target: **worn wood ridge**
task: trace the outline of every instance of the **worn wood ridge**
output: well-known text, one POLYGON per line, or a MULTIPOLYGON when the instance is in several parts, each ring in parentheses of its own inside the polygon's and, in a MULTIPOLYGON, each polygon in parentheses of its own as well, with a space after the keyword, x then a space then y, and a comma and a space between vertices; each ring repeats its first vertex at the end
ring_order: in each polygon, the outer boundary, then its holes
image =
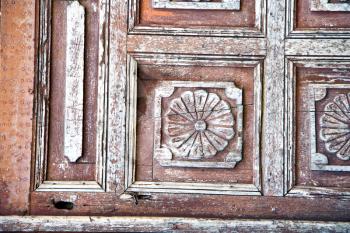
POLYGON ((223 231, 236 232, 256 231, 261 232, 283 232, 287 231, 296 232, 347 232, 350 228, 350 222, 332 222, 310 221, 271 220, 247 220, 249 219, 235 220, 207 219, 159 217, 105 217, 83 216, 0 216, 0 231, 4 232, 15 231, 54 231, 60 228, 60 231, 67 231, 82 232, 88 230, 91 232, 150 232, 185 232, 192 231, 219 232, 223 231))

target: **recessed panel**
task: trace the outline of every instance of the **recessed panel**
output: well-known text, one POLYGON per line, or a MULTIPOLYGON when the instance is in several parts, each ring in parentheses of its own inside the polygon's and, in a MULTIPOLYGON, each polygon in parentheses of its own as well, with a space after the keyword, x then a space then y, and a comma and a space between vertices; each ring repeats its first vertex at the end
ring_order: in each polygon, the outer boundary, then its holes
POLYGON ((172 34, 176 32, 182 34, 230 35, 258 35, 262 36, 264 34, 265 0, 260 0, 256 1, 250 0, 219 0, 197 1, 189 1, 149 0, 142 0, 138 1, 134 0, 130 2, 129 31, 133 33, 153 33, 172 34))
POLYGON ((335 195, 344 197, 349 195, 350 181, 350 117, 348 116, 350 111, 350 64, 345 62, 328 60, 327 61, 303 62, 299 61, 294 64, 294 70, 292 75, 294 82, 295 103, 293 108, 292 103, 288 103, 294 113, 289 115, 289 128, 290 132, 295 138, 290 138, 290 146, 292 153, 289 159, 293 173, 291 182, 293 182, 290 193, 300 195, 335 195), (293 169, 293 160, 296 166, 293 169))
POLYGON ((199 188, 225 193, 222 189, 233 194, 241 192, 246 188, 258 191, 256 186, 259 173, 257 161, 259 160, 259 140, 256 133, 259 129, 260 121, 260 81, 258 65, 229 64, 225 65, 213 63, 185 65, 177 64, 175 60, 170 60, 168 64, 145 64, 141 61, 134 63, 137 74, 134 78, 137 91, 137 96, 131 93, 138 102, 133 104, 136 109, 130 109, 130 114, 135 113, 135 124, 130 125, 128 133, 134 133, 135 140, 131 138, 129 156, 133 156, 134 177, 130 177, 130 190, 135 191, 136 186, 142 192, 141 185, 159 185, 169 192, 177 185, 183 185, 184 189, 191 190, 191 184, 199 188), (233 185, 231 190, 227 185, 233 185))

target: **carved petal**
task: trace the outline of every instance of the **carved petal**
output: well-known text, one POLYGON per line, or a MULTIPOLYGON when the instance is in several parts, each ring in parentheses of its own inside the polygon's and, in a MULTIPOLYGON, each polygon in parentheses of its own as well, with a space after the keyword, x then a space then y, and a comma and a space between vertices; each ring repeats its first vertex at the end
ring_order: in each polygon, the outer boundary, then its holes
POLYGON ((203 114, 202 119, 206 119, 212 112, 212 111, 215 107, 220 101, 220 99, 217 95, 213 93, 209 93, 207 100, 204 107, 204 111, 203 114))
POLYGON ((216 149, 216 150, 221 151, 227 146, 228 142, 224 139, 218 136, 209 130, 208 130, 203 133, 207 136, 207 137, 211 143, 216 149))
POLYGON ((198 133, 194 132, 193 133, 193 134, 188 137, 184 140, 180 141, 182 142, 178 144, 177 148, 179 152, 179 155, 181 155, 181 157, 189 157, 189 154, 191 150, 198 133))
POLYGON ((192 116, 188 111, 184 103, 181 98, 176 98, 178 99, 174 99, 171 103, 170 109, 173 113, 178 114, 182 116, 188 120, 190 121, 194 121, 196 119, 192 117, 192 116))
POLYGON ((217 150, 215 148, 208 139, 206 135, 203 133, 200 134, 203 146, 203 153, 205 158, 210 158, 214 156, 217 152, 217 150))
POLYGON ((234 132, 233 128, 221 127, 216 126, 216 127, 209 126, 208 129, 210 131, 222 138, 227 139, 225 140, 229 140, 233 138, 235 133, 234 132))
POLYGON ((197 116, 196 112, 195 101, 193 92, 189 91, 185 91, 181 96, 181 98, 186 108, 187 112, 191 115, 193 119, 197 120, 197 116))
POLYGON ((208 93, 206 91, 202 90, 198 90, 194 92, 195 100, 196 105, 197 119, 202 119, 203 114, 204 112, 204 108, 208 97, 208 93))
POLYGON ((193 131, 189 131, 184 134, 176 136, 171 138, 170 142, 173 146, 177 147, 177 148, 186 146, 188 141, 192 141, 190 139, 192 138, 195 133, 194 129, 193 131))

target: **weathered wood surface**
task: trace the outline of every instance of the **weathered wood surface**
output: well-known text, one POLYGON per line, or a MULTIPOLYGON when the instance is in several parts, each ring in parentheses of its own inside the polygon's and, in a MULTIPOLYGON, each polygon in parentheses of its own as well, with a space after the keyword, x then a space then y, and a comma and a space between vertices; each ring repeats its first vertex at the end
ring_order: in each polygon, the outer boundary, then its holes
MULTIPOLYGON (((289 187, 283 190, 282 163, 283 150, 289 149, 288 144, 283 144, 286 131, 283 131, 283 112, 288 106, 283 106, 284 90, 290 88, 284 84, 284 42, 287 56, 301 55, 310 60, 309 55, 337 56, 335 63, 349 55, 349 38, 336 39, 342 37, 348 37, 348 28, 337 29, 349 23, 346 13, 323 14, 326 20, 319 20, 319 16, 293 26, 293 33, 287 35, 298 39, 284 40, 284 1, 273 1, 268 12, 268 29, 267 39, 263 38, 264 34, 265 11, 255 16, 247 11, 254 8, 253 1, 242 1, 242 12, 237 12, 227 21, 219 18, 223 22, 218 28, 213 23, 213 14, 201 22, 202 26, 193 26, 193 22, 188 21, 189 28, 183 28, 188 17, 197 17, 202 13, 187 14, 179 13, 173 18, 168 11, 162 16, 155 16, 154 12, 148 9, 156 19, 153 25, 143 18, 140 25, 131 25, 127 37, 127 0, 104 1, 99 5, 101 21, 99 34, 101 39, 99 54, 98 79, 98 113, 108 112, 108 116, 100 113, 97 119, 98 126, 96 135, 101 139, 95 149, 89 149, 93 155, 102 151, 105 155, 97 158, 98 171, 106 175, 98 178, 99 183, 106 186, 101 188, 96 183, 84 182, 41 182, 44 173, 39 174, 36 184, 42 184, 42 192, 32 192, 30 197, 31 203, 26 199, 28 187, 29 148, 20 152, 16 149, 13 153, 6 149, 7 157, 0 170, 3 180, 0 186, 5 188, 0 209, 0 213, 26 213, 30 208, 30 214, 45 215, 138 215, 238 218, 273 218, 345 221, 349 221, 349 200, 342 200, 349 197, 349 192, 339 189, 296 186, 288 193, 289 197, 269 197, 269 195, 281 196, 289 187), (231 59, 239 62, 252 61, 252 57, 262 59, 267 55, 265 64, 258 72, 264 70, 265 77, 260 87, 264 94, 262 99, 264 103, 259 107, 264 115, 264 129, 261 133, 259 126, 253 133, 256 139, 264 138, 262 151, 259 147, 253 148, 262 159, 264 186, 262 190, 266 196, 245 196, 184 194, 175 189, 176 194, 169 194, 168 186, 159 193, 152 193, 158 184, 152 184, 147 193, 129 193, 133 199, 121 199, 120 195, 125 191, 124 179, 125 173, 124 165, 126 152, 125 148, 126 82, 128 78, 126 71, 126 62, 127 52, 139 59, 140 52, 145 56, 142 74, 151 77, 165 77, 179 73, 172 70, 162 75, 161 71, 167 70, 166 60, 175 54, 182 54, 172 61, 182 67, 182 75, 195 74, 197 81, 206 77, 206 73, 215 72, 219 79, 224 78, 224 74, 238 67, 228 67, 231 59), (224 72, 215 71, 198 73, 197 67, 204 67, 205 62, 213 61, 219 57, 226 61, 214 64, 228 69, 224 72), (53 201, 71 201, 74 207, 71 211, 54 208, 53 201), (19 163, 26 175, 15 176, 20 173, 11 168, 19 163), (149 73, 145 72, 153 61, 158 71, 149 73), (173 25, 156 25, 164 19, 173 21, 173 25), (235 27, 229 27, 223 23, 231 23, 233 19, 237 21, 235 27), (251 36, 255 38, 228 38, 233 35, 238 36, 251 36), (316 40, 303 38, 312 36, 324 38, 316 40), (316 29, 323 23, 328 30, 316 29), (82 191, 94 191, 98 189, 99 193, 91 193, 82 191), (246 24, 242 15, 246 11, 246 24), (300 31, 302 25, 308 29, 300 31), (204 28, 202 23, 209 23, 204 28), (181 56, 185 58, 177 60, 181 56)), ((48 101, 48 80, 44 77, 36 85, 41 94, 43 109, 42 113, 34 112, 39 115, 37 122, 44 123, 37 129, 44 133, 48 124, 43 113, 47 113, 46 105, 48 101)), ((49 45, 46 31, 41 42, 42 59, 40 65, 45 65, 48 61, 45 52, 49 45)), ((277 221, 272 221, 272 229, 264 225, 270 231, 290 226, 277 221)), ((33 228, 45 223, 27 216, 24 221, 31 222, 33 228)), ((15 107, 11 119, 15 119, 31 110, 22 111, 15 107)), ((23 4, 21 9, 33 13, 35 8, 26 2, 17 0, 23 4)), ((40 139, 36 148, 45 152, 46 137, 40 139)), ((43 29, 48 29, 49 15, 42 15, 43 29)), ((106 224, 98 223, 99 230, 118 229, 106 224)), ((236 80, 243 86, 247 79, 242 72, 234 70, 242 75, 236 80)), ((286 175, 284 182, 290 182, 290 167, 284 166, 286 175)), ((312 231, 326 231, 325 228, 309 228, 303 224, 299 226, 312 231)), ((137 230, 152 223, 152 219, 147 218, 137 230)), ((45 165, 44 155, 35 161, 41 166, 45 165)), ((308 9, 308 1, 298 1, 298 5, 308 9)), ((199 230, 208 229, 204 228, 206 220, 198 223, 199 230)), ((250 170, 243 174, 260 173, 260 169, 250 170)), ((264 1, 261 1, 255 10, 264 9, 264 1)), ((48 67, 41 67, 39 73, 46 74, 48 67)), ((94 224, 89 218, 82 217, 86 224, 94 224)), ((191 227, 194 220, 178 227, 191 227)), ((30 24, 25 30, 34 31, 34 24, 30 24)), ((32 56, 22 63, 33 64, 32 56)), ((298 9, 302 19, 305 19, 305 11, 298 9)), ((28 135, 17 141, 22 146, 28 135)), ((25 76, 33 77, 33 67, 25 76)), ((13 15, 2 11, 2 16, 10 17, 13 15)), ((224 221, 223 232, 230 223, 224 221)), ((6 142, 13 146, 13 137, 6 142)), ((259 187, 259 176, 254 187, 259 187)), ((32 86, 33 79, 29 79, 28 85, 32 86)), ((260 165, 259 157, 253 162, 260 165)), ((11 132, 12 128, 5 128, 5 132, 11 132)), ((118 225, 120 220, 110 220, 118 225)), ((288 17, 288 26, 293 22, 288 17)), ((284 158, 285 165, 290 158, 284 158)), ((226 186, 221 184, 221 189, 225 190, 226 186)), ((15 226, 12 219, 9 226, 15 226)), ((45 134, 35 134, 39 138, 45 134)), ((245 156, 237 167, 245 161, 245 156)), ((286 72, 292 72, 288 66, 286 72)), ((67 217, 61 217, 68 223, 67 217)), ((130 228, 119 228, 124 231, 130 228)), ((287 1, 288 5, 295 1, 287 1)), ((323 222, 317 226, 325 226, 323 222)), ((31 118, 25 115, 27 121, 31 118)), ((287 8, 289 14, 292 9, 287 8)), ((18 77, 23 75, 15 73, 18 77)))
POLYGON ((265 39, 259 38, 233 38, 211 37, 174 37, 170 36, 130 35, 128 37, 128 51, 133 52, 145 52, 168 53, 195 54, 229 55, 252 56, 264 56, 266 53, 266 43, 265 39))
POLYGON ((347 125, 342 124, 338 125, 339 121, 345 121, 348 119, 346 115, 348 111, 338 110, 347 106, 347 99, 342 103, 337 101, 337 105, 333 105, 332 109, 325 110, 326 106, 332 103, 336 96, 340 93, 347 94, 349 86, 348 79, 350 72, 350 62, 348 57, 340 57, 332 58, 319 56, 315 57, 296 56, 290 57, 286 60, 286 86, 285 92, 286 99, 286 122, 287 146, 285 162, 285 177, 287 196, 303 197, 329 197, 343 199, 349 199, 349 164, 347 160, 339 159, 336 154, 340 148, 335 147, 331 150, 326 144, 327 138, 324 134, 326 127, 324 124, 324 116, 332 116, 332 114, 336 114, 336 119, 327 120, 326 124, 331 123, 331 130, 333 131, 330 135, 336 135, 330 142, 335 142, 339 145, 347 145, 347 125), (341 133, 342 137, 336 136, 341 133), (333 113, 335 109, 337 113, 333 113), (346 143, 339 143, 343 141, 346 143))
POLYGON ((318 40, 312 39, 304 39, 301 41, 297 39, 287 39, 285 43, 285 54, 290 56, 293 55, 306 55, 311 56, 315 55, 322 56, 350 56, 350 39, 316 39, 318 40))
POLYGON ((64 131, 64 154, 70 162, 75 162, 82 156, 83 150, 83 133, 84 89, 84 66, 85 44, 85 9, 78 1, 68 2, 67 9, 66 28, 66 61, 65 94, 65 108, 64 131))
MULTIPOLYGON (((177 36, 181 35, 222 36, 238 36, 264 37, 266 30, 266 23, 265 19, 266 9, 266 0, 257 0, 253 1, 245 0, 240 0, 240 9, 235 11, 229 10, 216 10, 170 9, 165 8, 161 9, 152 7, 152 0, 129 0, 129 11, 130 13, 128 17, 129 33, 134 34, 139 34, 170 35, 177 36)), ((217 0, 216 2, 211 4, 218 4, 217 0)), ((226 2, 232 0, 225 0, 226 2)))
POLYGON ((244 196, 220 195, 186 194, 177 193, 173 194, 163 193, 128 193, 135 197, 124 199, 112 192, 108 193, 46 192, 35 192, 31 194, 31 215, 83 215, 114 216, 172 216, 234 219, 238 218, 283 219, 297 220, 295 219, 330 221, 350 221, 350 217, 349 212, 350 204, 349 200, 338 199, 334 195, 332 199, 319 196, 303 196, 303 198, 289 197, 244 196), (59 209, 55 208, 53 201, 65 201, 72 202, 74 206, 72 210, 59 209), (210 205, 210 211, 207 210, 210 205))
POLYGON ((264 108, 262 135, 262 162, 263 166, 262 171, 264 195, 268 195, 283 196, 283 179, 284 135, 284 128, 282 123, 284 119, 284 110, 283 106, 284 96, 283 92, 284 86, 284 28, 280 26, 285 24, 285 1, 273 1, 269 6, 267 12, 267 26, 269 30, 267 32, 267 50, 264 73, 264 91, 263 96, 264 102, 262 107, 264 108))
POLYGON ((298 221, 272 220, 230 220, 208 219, 182 218, 136 217, 69 217, 37 216, 20 217, 16 216, 9 216, 7 217, 0 217, 0 231, 57 231, 55 230, 65 231, 84 232, 88 230, 90 232, 250 232, 254 231, 263 232, 326 232, 347 232, 350 228, 350 223, 340 222, 298 221))
MULTIPOLYGON (((15 214, 22 215, 28 213, 29 196, 30 186, 30 176, 32 129, 33 87, 35 50, 34 39, 35 35, 34 31, 35 21, 35 2, 31 0, 23 0, 17 1, 1 0, 0 3, 0 108, 0 215, 9 214, 15 214)), ((40 90, 45 93, 45 86, 40 90)))

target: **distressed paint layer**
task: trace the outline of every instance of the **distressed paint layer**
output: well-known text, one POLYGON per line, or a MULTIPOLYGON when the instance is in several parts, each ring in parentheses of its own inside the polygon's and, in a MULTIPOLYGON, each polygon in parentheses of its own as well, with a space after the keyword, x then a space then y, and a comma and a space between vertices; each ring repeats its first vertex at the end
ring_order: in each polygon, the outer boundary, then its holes
POLYGON ((65 99, 64 142, 64 154, 70 162, 75 162, 82 156, 83 138, 83 110, 84 88, 84 53, 85 31, 85 11, 84 7, 80 5, 78 1, 68 2, 67 9, 67 34, 66 57, 66 76, 65 99))

